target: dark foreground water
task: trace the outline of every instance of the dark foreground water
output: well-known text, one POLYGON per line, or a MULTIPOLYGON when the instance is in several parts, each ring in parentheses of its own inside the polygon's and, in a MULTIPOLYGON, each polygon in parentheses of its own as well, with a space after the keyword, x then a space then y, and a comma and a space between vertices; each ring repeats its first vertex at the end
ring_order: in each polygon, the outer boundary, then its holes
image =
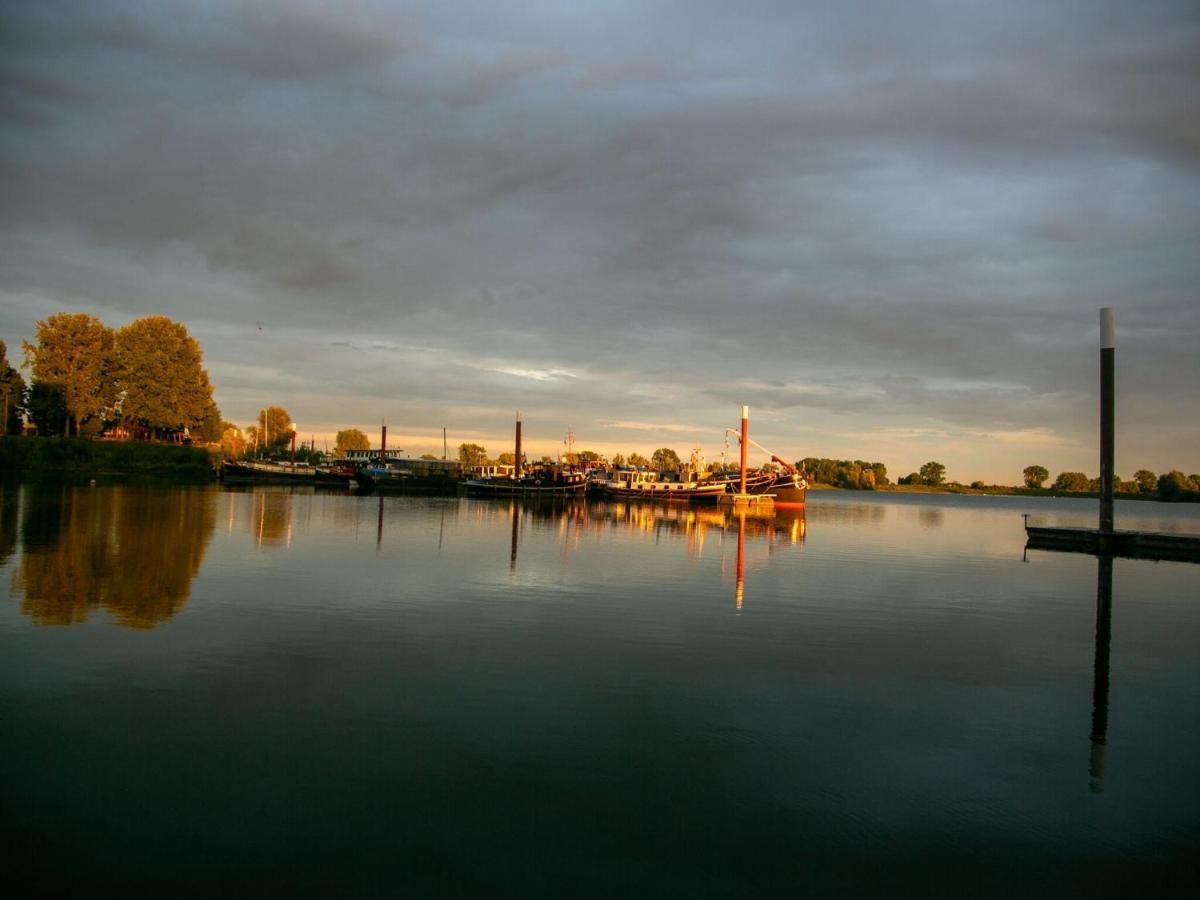
MULTIPOLYGON (((1200 884, 1200 566, 1033 552, 1023 561, 1022 511, 1047 524, 1094 520, 1094 501, 814 494, 806 513, 740 521, 717 511, 613 505, 526 508, 497 502, 113 487, 8 487, 0 514, 0 797, 0 854, 6 883, 30 894, 498 896, 1023 896, 1188 894, 1200 884)), ((1200 508, 1118 504, 1118 526, 1200 532, 1200 508)))

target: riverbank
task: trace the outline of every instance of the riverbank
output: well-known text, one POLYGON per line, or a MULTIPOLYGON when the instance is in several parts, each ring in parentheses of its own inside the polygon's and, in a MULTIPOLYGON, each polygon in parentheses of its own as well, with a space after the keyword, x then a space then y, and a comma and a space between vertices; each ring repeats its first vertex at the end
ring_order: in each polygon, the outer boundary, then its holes
POLYGON ((178 483, 206 483, 215 478, 214 457, 205 449, 189 446, 127 442, 94 441, 76 438, 36 438, 0 436, 0 471, 7 473, 34 474, 43 472, 159 478, 178 483))
MULTIPOLYGON (((1049 488, 1034 488, 999 486, 976 488, 959 485, 888 485, 872 489, 879 493, 948 494, 1039 497, 1075 499, 1098 499, 1100 493, 1092 491, 1062 491, 1049 488)), ((1200 503, 1200 492, 1186 492, 1170 498, 1163 498, 1156 494, 1116 492, 1113 499, 1137 501, 1155 501, 1173 503, 1200 503)), ((819 491, 825 490, 857 493, 854 489, 822 484, 810 484, 810 490, 819 491)), ((864 489, 867 494, 873 491, 864 489)))

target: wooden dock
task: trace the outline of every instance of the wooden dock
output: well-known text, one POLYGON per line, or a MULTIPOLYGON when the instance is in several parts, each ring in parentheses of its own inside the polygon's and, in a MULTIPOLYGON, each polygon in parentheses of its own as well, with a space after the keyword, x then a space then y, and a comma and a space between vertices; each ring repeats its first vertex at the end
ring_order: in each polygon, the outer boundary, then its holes
POLYGON ((1027 526, 1027 549, 1046 550, 1156 560, 1200 562, 1200 535, 1113 530, 1106 533, 1096 528, 1027 526))

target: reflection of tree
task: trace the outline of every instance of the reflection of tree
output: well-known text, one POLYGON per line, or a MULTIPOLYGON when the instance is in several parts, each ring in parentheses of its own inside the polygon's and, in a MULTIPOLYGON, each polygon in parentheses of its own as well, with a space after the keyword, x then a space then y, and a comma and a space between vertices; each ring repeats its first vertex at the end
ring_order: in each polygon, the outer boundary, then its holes
POLYGON ((30 488, 25 507, 22 562, 12 579, 13 592, 23 594, 22 611, 40 624, 68 624, 85 621, 93 609, 102 605, 125 627, 149 628, 174 615, 189 598, 191 583, 201 566, 216 520, 215 494, 205 491, 170 491, 125 487, 112 489, 30 488))
POLYGON ((0 482, 0 565, 4 564, 12 554, 16 545, 18 508, 20 495, 18 485, 8 482, 0 482))

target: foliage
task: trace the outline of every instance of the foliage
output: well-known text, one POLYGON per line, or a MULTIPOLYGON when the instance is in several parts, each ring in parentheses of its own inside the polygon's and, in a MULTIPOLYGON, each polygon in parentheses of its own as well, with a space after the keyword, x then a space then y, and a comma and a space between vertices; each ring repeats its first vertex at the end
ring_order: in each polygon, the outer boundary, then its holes
POLYGON ((209 453, 200 448, 175 444, 148 444, 128 442, 100 441, 54 437, 42 440, 33 440, 17 437, 0 438, 0 469, 5 471, 38 470, 77 471, 87 473, 112 473, 156 477, 168 477, 175 481, 202 482, 211 480, 214 473, 209 453))
POLYGON ((1138 487, 1139 492, 1147 494, 1155 493, 1158 489, 1158 477, 1151 471, 1144 469, 1140 469, 1134 473, 1134 480, 1138 487))
POLYGON ((6 343, 0 340, 0 408, 0 435, 9 434, 20 434, 22 415, 25 405, 26 386, 23 377, 8 361, 6 343))
POLYGON ((64 433, 68 420, 67 403, 64 388, 59 384, 34 381, 28 393, 26 409, 29 420, 36 426, 38 434, 44 436, 55 436, 64 433))
POLYGON ((1057 477, 1053 486, 1055 490, 1071 492, 1081 492, 1088 491, 1090 486, 1090 481, 1085 473, 1078 472, 1062 472, 1057 477))
POLYGON ((1166 500, 1179 499, 1197 489, 1194 483, 1182 471, 1172 470, 1159 477, 1157 486, 1159 498, 1166 500))
POLYGON ((898 484, 903 485, 917 485, 922 483, 920 474, 916 472, 913 472, 906 476, 902 476, 898 481, 898 484))
POLYGON ((839 460, 827 458, 808 457, 796 462, 796 468, 806 473, 810 481, 851 489, 872 489, 889 484, 886 466, 879 462, 870 462, 862 460, 839 460))
POLYGON ((626 465, 626 459, 624 455, 620 453, 616 453, 612 458, 612 465, 615 467, 621 467, 626 465))
POLYGON ((515 465, 515 452, 506 452, 499 454, 497 460, 498 463, 504 465, 515 465))
POLYGON ((64 433, 73 426, 74 433, 79 434, 81 423, 92 418, 100 418, 117 400, 114 376, 114 333, 98 319, 83 313, 56 313, 36 323, 37 345, 23 342, 23 347, 34 381, 60 385, 63 392, 68 419, 64 426, 64 433))
POLYGON ((987 487, 984 482, 980 480, 976 480, 971 483, 970 486, 973 489, 983 489, 987 487))
POLYGON ((1032 465, 1027 467, 1023 470, 1024 482, 1025 486, 1031 488, 1042 488, 1043 484, 1049 477, 1049 472, 1045 467, 1038 465, 1032 465))
POLYGON ((651 464, 655 470, 661 472, 674 472, 679 470, 681 461, 676 451, 670 448, 663 447, 656 450, 652 453, 651 464))
POLYGON ((121 395, 119 407, 122 422, 132 430, 150 433, 160 437, 195 429, 219 434, 220 416, 213 402, 211 383, 202 365, 203 355, 199 343, 189 335, 185 325, 157 315, 135 320, 117 331, 115 338, 115 375, 121 395))
POLYGON ((335 455, 340 457, 345 455, 347 451, 366 451, 370 449, 370 441, 366 434, 356 427, 337 431, 335 439, 335 455))
POLYGON ((638 453, 634 452, 629 455, 627 464, 631 467, 636 468, 649 468, 651 464, 650 460, 638 453))
POLYGON ((258 452, 261 453, 279 449, 290 444, 292 429, 292 419, 287 410, 281 407, 272 406, 260 411, 255 424, 246 429, 247 439, 252 442, 258 452))
POLYGON ((919 474, 920 474, 921 483, 930 486, 937 486, 943 483, 946 469, 944 465, 935 461, 930 461, 921 466, 919 474))
POLYGON ((577 453, 578 461, 585 462, 594 463, 599 461, 600 457, 599 453, 591 450, 582 450, 577 453))
POLYGON ((473 443, 461 443, 458 449, 458 457, 464 466, 474 466, 483 464, 487 459, 486 450, 483 446, 473 443))
POLYGON ((437 460, 440 458, 435 455, 430 453, 422 453, 419 458, 423 460, 437 460))

